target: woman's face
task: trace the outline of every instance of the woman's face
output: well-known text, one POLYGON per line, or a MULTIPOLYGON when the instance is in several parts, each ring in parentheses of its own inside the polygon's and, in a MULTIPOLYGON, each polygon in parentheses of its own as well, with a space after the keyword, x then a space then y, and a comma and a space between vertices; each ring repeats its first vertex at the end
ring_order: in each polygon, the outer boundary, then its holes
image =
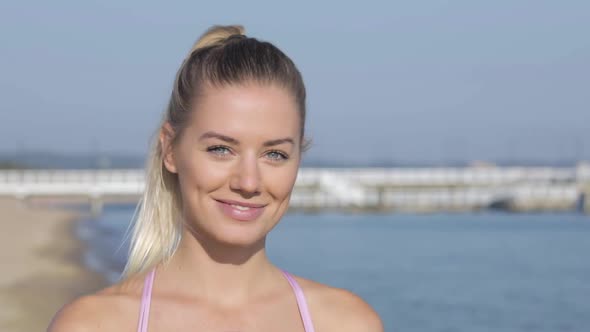
MULTIPOLYGON (((300 119, 294 98, 283 88, 273 85, 263 85, 253 83, 217 88, 207 88, 202 94, 191 115, 190 122, 175 146, 165 155, 164 164, 169 171, 178 174, 184 216, 187 223, 197 234, 225 244, 238 245, 248 245, 260 240, 274 227, 287 209, 290 197, 296 178, 301 157, 300 136, 300 119)), ((160 138, 166 140, 165 135, 160 138)))

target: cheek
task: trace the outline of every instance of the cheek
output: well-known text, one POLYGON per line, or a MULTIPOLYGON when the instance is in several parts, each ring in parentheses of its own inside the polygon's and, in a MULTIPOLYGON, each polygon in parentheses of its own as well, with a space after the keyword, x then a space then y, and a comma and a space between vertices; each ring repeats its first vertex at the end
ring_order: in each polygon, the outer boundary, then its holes
POLYGON ((296 180, 298 167, 294 166, 290 166, 283 169, 275 169, 268 172, 267 181, 268 185, 266 187, 271 195, 278 199, 285 199, 290 195, 296 180))
POLYGON ((178 171, 179 175, 180 185, 183 195, 187 195, 193 199, 195 198, 195 194, 210 192, 224 185, 227 175, 227 170, 214 163, 208 162, 202 158, 194 157, 195 158, 184 160, 181 164, 178 171))

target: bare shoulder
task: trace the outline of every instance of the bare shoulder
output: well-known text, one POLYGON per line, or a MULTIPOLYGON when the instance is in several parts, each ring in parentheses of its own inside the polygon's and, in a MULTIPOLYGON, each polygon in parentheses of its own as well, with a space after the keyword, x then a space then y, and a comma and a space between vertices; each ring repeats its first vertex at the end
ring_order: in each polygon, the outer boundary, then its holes
POLYGON ((363 332, 384 332, 383 322, 377 313, 366 301, 356 294, 348 290, 340 288, 333 287, 307 279, 295 276, 296 279, 303 289, 310 311, 314 325, 317 331, 331 331, 338 330, 344 332, 348 331, 363 332))
POLYGON ((120 285, 114 285, 93 294, 83 296, 67 304, 60 309, 53 318, 48 328, 47 332, 79 332, 110 331, 120 331, 127 330, 136 324, 139 311, 137 296, 128 292, 122 291, 120 285))
POLYGON ((99 331, 101 328, 101 317, 107 316, 104 311, 103 313, 102 296, 98 295, 88 295, 77 299, 61 308, 54 317, 48 329, 48 332, 55 332, 94 331, 99 331))

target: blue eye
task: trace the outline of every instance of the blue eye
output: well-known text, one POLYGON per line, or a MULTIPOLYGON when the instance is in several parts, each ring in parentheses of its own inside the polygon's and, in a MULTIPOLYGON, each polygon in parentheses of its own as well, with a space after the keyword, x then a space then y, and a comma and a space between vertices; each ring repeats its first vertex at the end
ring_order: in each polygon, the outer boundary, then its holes
POLYGON ((269 158, 276 161, 286 160, 290 158, 284 153, 277 151, 270 151, 268 154, 269 158))
POLYGON ((229 148, 224 146, 213 146, 208 148, 207 147, 207 152, 211 152, 218 155, 228 155, 230 152, 229 148))

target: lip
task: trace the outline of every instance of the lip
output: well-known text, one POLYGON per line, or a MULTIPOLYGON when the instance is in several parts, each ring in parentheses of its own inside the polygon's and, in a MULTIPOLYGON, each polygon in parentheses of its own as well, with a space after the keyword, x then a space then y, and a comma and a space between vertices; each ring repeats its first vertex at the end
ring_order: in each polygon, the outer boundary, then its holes
POLYGON ((261 208, 267 205, 263 204, 258 204, 242 202, 230 200, 227 200, 215 199, 216 201, 227 204, 231 204, 236 205, 253 208, 261 208))
POLYGON ((215 200, 217 205, 222 213, 228 217, 243 222, 256 220, 264 211, 266 205, 248 203, 248 204, 240 202, 228 200, 215 200), (231 204, 239 205, 250 208, 247 210, 240 210, 232 206, 231 204))

